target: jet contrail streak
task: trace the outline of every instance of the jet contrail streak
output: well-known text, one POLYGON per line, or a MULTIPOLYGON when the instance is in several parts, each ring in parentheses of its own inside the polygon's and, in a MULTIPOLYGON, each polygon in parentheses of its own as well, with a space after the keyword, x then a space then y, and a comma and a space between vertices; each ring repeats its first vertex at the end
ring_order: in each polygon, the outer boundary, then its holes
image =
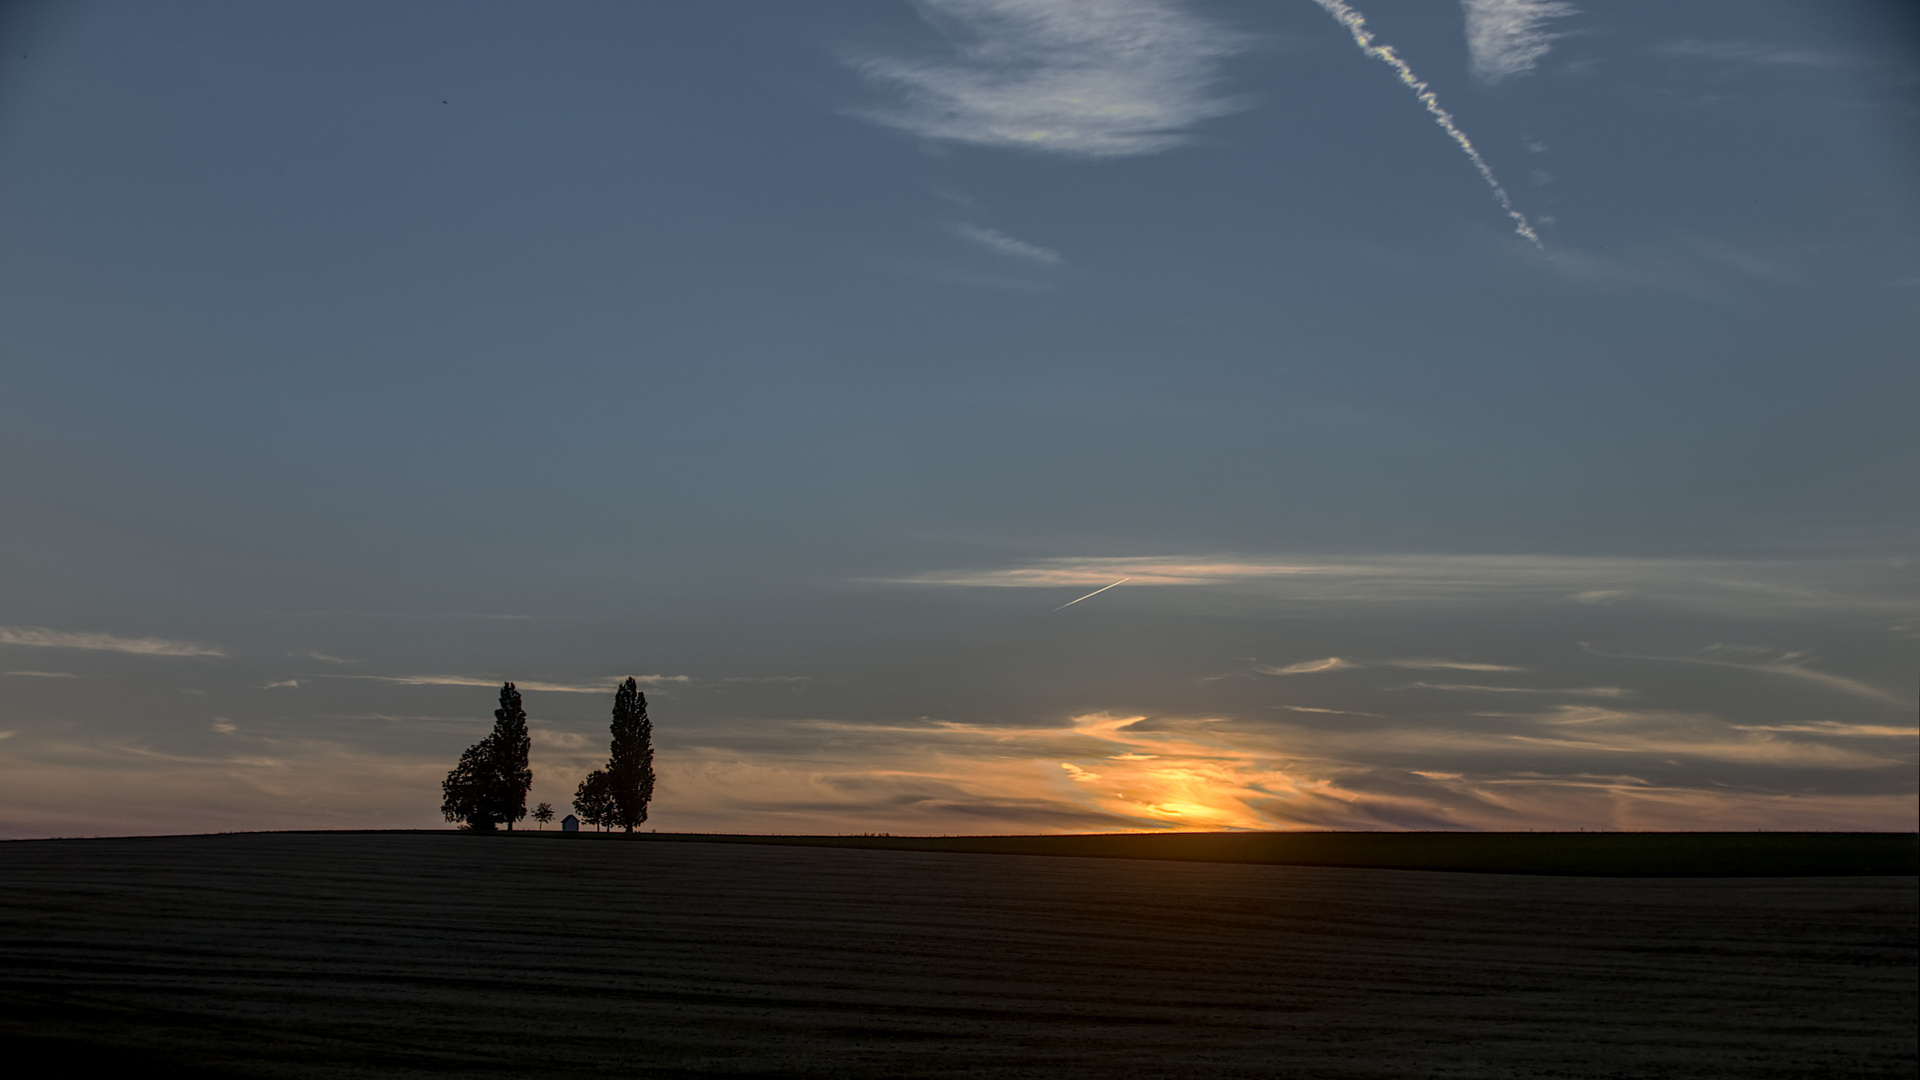
POLYGON ((1349 30, 1356 43, 1366 55, 1382 61, 1395 69, 1402 83, 1412 89, 1439 126, 1460 146, 1491 190, 1498 204, 1516 224, 1515 231, 1540 248, 1541 241, 1525 216, 1518 211, 1488 165, 1468 138, 1458 127, 1450 113, 1443 109, 1426 83, 1417 78, 1407 63, 1398 56, 1390 45, 1376 45, 1372 33, 1366 29, 1363 16, 1342 0, 1315 0, 1315 2, 1349 30))
POLYGON ((1052 610, 1057 611, 1091 597, 1114 587, 1131 578, 1127 577, 1092 592, 1060 606, 1052 610))

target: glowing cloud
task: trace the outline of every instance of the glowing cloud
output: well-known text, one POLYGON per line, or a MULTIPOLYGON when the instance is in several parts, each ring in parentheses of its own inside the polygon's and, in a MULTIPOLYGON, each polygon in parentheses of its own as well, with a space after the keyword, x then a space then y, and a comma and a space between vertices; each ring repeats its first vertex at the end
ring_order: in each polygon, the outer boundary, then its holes
POLYGON ((1549 19, 1575 14, 1578 9, 1563 0, 1463 0, 1471 69, 1476 78, 1490 84, 1531 71, 1539 59, 1546 55, 1557 35, 1543 30, 1542 25, 1549 19))
POLYGON ((1255 670, 1264 674, 1283 676, 1316 673, 1351 668, 1358 665, 1338 657, 1329 657, 1324 659, 1299 662, 1294 664, 1284 666, 1256 665, 1255 670))
POLYGON ((1071 779, 1086 786, 1075 793, 1098 810, 1156 828, 1233 829, 1272 828, 1273 816, 1262 811, 1263 804, 1301 799, 1342 798, 1327 785, 1289 775, 1275 757, 1250 755, 1243 750, 1204 734, 1205 721, 1183 724, 1173 729, 1148 729, 1140 716, 1120 717, 1098 712, 1072 718, 1072 733, 1111 748, 1099 762, 1100 773, 1067 762, 1061 765, 1071 779))
POLYGON ((1374 35, 1365 28, 1365 18, 1342 0, 1315 0, 1315 2, 1346 27, 1363 53, 1391 66, 1396 72, 1401 82, 1412 90, 1437 123, 1461 148, 1490 189, 1497 202, 1515 224, 1515 232, 1539 247, 1542 243, 1525 216, 1518 211, 1490 168, 1469 139, 1458 127, 1451 114, 1441 107, 1427 84, 1417 78, 1407 63, 1396 54, 1391 46, 1374 44, 1374 35))

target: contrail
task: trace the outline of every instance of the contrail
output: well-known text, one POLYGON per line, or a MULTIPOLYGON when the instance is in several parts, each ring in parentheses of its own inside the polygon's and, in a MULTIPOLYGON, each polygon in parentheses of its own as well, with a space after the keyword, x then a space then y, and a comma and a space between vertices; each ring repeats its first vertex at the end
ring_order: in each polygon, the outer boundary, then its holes
POLYGON ((1524 215, 1517 210, 1485 161, 1468 138, 1456 125, 1452 116, 1438 104, 1437 99, 1426 83, 1417 78, 1407 63, 1398 56, 1390 45, 1376 45, 1372 33, 1366 29, 1363 16, 1342 0, 1314 0, 1318 5, 1349 29, 1354 40, 1364 53, 1393 67, 1402 83, 1412 89, 1439 126, 1449 134, 1465 153, 1491 190, 1498 204, 1516 224, 1515 231, 1538 247, 1542 246, 1540 239, 1524 215))
POLYGON ((1091 597, 1114 587, 1131 578, 1127 577, 1092 592, 1060 606, 1052 610, 1057 611, 1091 597))

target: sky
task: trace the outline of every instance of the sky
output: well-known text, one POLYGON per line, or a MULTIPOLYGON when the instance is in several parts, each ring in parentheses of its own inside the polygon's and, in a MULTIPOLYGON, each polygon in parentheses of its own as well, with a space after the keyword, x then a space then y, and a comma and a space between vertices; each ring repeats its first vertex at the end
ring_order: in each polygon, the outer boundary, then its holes
POLYGON ((1915 829, 1920 521, 1920 16, 1872 0, 1193 0, 274 5, 188 0, 8 5, 0 29, 0 837, 440 826, 440 782, 515 680, 531 717, 535 801, 565 810, 582 775, 605 760, 616 680, 634 675, 648 692, 660 777, 648 826, 662 831, 1008 833, 1188 829, 1915 829))

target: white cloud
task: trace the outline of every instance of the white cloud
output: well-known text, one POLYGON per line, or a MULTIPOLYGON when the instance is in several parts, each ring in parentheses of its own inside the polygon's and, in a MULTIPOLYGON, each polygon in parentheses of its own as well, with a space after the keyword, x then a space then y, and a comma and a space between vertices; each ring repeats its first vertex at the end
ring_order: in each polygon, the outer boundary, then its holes
POLYGON ((1745 63, 1757 63, 1792 66, 1827 67, 1845 66, 1854 62, 1844 57, 1810 50, 1784 48, 1740 40, 1717 40, 1679 39, 1656 46, 1653 51, 1659 55, 1745 63))
POLYGON ((219 647, 155 638, 125 638, 105 633, 56 631, 45 627, 14 626, 0 628, 0 644, 102 651, 139 655, 188 657, 228 655, 219 647))
POLYGON ((1050 249, 1009 236, 996 230, 960 223, 953 226, 953 232, 959 237, 995 253, 1047 265, 1058 265, 1062 260, 1058 253, 1050 249))
POLYGON ((17 670, 0 673, 9 676, 48 678, 66 679, 79 678, 80 676, 71 673, 30 670, 17 670))
POLYGON ((905 91, 897 106, 863 111, 865 118, 930 139, 1091 157, 1130 156, 1160 152, 1184 142, 1191 125, 1244 107, 1214 93, 1218 60, 1243 48, 1245 39, 1189 13, 1170 0, 1105 0, 1092 4, 1066 0, 919 0, 918 9, 949 39, 954 53, 941 59, 870 55, 852 58, 851 65, 869 80, 905 91))
POLYGON ((1472 74, 1481 81, 1491 84, 1530 72, 1559 36, 1543 29, 1546 20, 1576 14, 1577 8, 1563 0, 1462 0, 1472 74))

